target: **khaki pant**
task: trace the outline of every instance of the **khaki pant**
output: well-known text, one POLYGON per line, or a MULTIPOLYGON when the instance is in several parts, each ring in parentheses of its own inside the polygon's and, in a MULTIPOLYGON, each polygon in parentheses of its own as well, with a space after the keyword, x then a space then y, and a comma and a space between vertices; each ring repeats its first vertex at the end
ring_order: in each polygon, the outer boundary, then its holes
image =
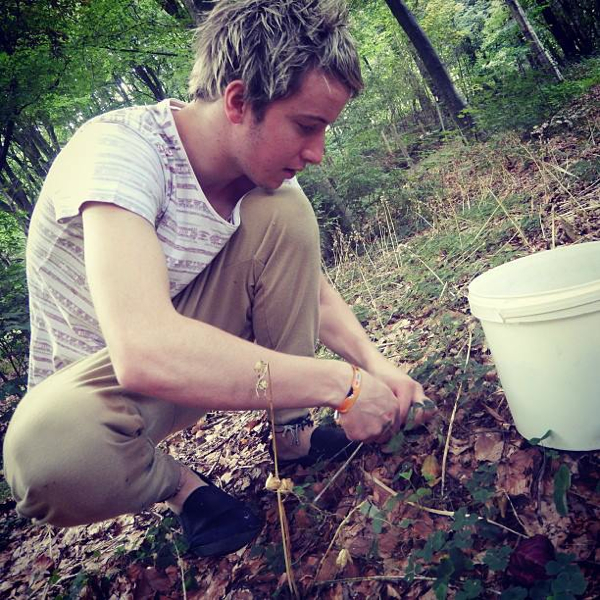
MULTIPOLYGON (((108 354, 104 349, 59 371, 31 390, 19 404, 9 426, 4 443, 5 477, 11 486, 20 515, 61 526, 84 524, 138 511, 174 495, 179 482, 180 468, 173 458, 156 449, 156 444, 165 437, 196 422, 206 411, 177 405, 166 401, 127 392, 117 381, 108 354)), ((241 210, 242 225, 218 256, 174 301, 177 311, 188 317, 209 323, 242 338, 285 353, 313 356, 317 337, 320 260, 318 230, 314 214, 306 198, 299 190, 290 188, 270 193, 255 190, 243 200, 241 210)), ((306 413, 306 409, 278 411, 276 421, 283 423, 306 413)))

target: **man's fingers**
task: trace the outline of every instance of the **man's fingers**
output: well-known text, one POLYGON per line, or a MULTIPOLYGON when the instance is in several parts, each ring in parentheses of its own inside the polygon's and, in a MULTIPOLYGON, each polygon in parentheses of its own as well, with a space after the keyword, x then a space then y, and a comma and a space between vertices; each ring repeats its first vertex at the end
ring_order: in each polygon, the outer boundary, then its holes
POLYGON ((372 439, 373 442, 377 444, 385 444, 391 439, 395 432, 395 429, 392 422, 387 422, 389 423, 385 424, 380 434, 372 439))
POLYGON ((415 409, 414 416, 414 421, 416 425, 420 425, 428 421, 435 415, 437 411, 437 407, 433 401, 426 396, 424 396, 418 400, 414 402, 415 409))

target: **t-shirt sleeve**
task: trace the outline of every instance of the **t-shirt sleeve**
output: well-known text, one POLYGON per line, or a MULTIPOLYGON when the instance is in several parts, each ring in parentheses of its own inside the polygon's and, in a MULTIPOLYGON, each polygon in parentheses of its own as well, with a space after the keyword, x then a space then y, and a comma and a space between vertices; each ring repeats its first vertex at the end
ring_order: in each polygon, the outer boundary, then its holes
POLYGON ((96 122, 88 124, 76 133, 58 156, 49 173, 44 190, 52 199, 57 221, 63 222, 79 214, 82 204, 89 201, 110 203, 122 207, 143 217, 153 225, 162 213, 162 205, 165 200, 165 181, 160 156, 154 147, 137 132, 124 125, 115 123, 96 122))

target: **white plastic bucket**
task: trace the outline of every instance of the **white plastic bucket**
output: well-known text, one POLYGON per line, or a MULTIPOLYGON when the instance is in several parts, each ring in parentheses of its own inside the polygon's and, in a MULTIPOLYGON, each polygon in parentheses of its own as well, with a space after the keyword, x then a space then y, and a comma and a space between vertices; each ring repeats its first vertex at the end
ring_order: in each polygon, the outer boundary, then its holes
POLYGON ((468 298, 472 314, 480 320, 517 429, 526 439, 541 438, 550 429, 550 435, 540 443, 553 448, 568 450, 600 450, 600 242, 589 242, 541 252, 507 263, 482 274, 470 283, 468 298))

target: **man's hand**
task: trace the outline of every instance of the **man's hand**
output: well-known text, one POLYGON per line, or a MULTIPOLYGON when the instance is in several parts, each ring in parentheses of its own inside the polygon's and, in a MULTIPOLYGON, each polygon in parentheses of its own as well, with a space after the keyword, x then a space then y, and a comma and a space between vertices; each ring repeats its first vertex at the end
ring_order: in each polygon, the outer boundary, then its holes
MULTIPOLYGON (((424 393, 422 386, 397 367, 386 361, 382 360, 375 373, 363 372, 362 388, 358 399, 352 408, 346 413, 341 415, 338 422, 344 429, 348 438, 354 440, 383 442, 403 427, 407 420, 411 406, 416 403, 423 403, 428 400, 424 393)), ((434 415, 436 410, 417 408, 413 416, 413 423, 417 425, 424 423, 434 415)))
POLYGON ((358 399, 349 411, 340 415, 338 422, 343 428, 348 438, 352 440, 369 441, 375 440, 385 431, 390 429, 395 430, 401 426, 403 422, 404 405, 398 400, 389 387, 363 370, 361 390, 358 399))
MULTIPOLYGON (((412 405, 427 400, 421 385, 408 376, 403 370, 395 366, 381 355, 377 348, 371 341, 351 310, 336 290, 322 276, 320 301, 321 307, 320 339, 327 347, 344 358, 349 362, 364 368, 363 389, 356 404, 340 421, 350 439, 381 441, 383 431, 387 435, 399 430, 406 421, 412 405), (364 406, 373 403, 370 407, 364 406)), ((412 423, 416 425, 422 424, 433 416, 436 410, 417 408, 414 412, 412 423)))
POLYGON ((406 405, 406 411, 403 417, 403 423, 405 423, 409 415, 410 407, 416 404, 413 416, 413 425, 420 425, 430 420, 435 414, 437 409, 434 407, 427 407, 431 402, 425 394, 422 385, 406 374, 401 368, 397 367, 382 357, 376 367, 370 370, 371 374, 387 385, 398 399, 406 405), (419 407, 420 404, 425 406, 419 407))

